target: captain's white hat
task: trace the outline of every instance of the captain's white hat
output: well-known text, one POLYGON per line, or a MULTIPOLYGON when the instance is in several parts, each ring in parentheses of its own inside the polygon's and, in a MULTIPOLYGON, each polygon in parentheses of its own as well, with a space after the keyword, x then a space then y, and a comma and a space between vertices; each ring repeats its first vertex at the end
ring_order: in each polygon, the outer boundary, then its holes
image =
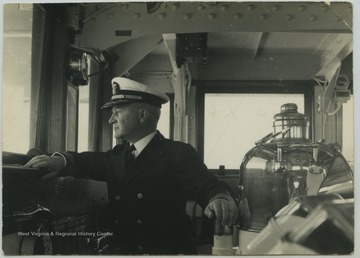
POLYGON ((158 107, 161 107, 161 105, 166 103, 169 101, 169 97, 165 94, 157 90, 146 85, 126 78, 120 77, 116 77, 112 79, 112 96, 111 101, 102 106, 102 109, 109 109, 115 106, 128 103, 141 102, 149 103, 158 107))

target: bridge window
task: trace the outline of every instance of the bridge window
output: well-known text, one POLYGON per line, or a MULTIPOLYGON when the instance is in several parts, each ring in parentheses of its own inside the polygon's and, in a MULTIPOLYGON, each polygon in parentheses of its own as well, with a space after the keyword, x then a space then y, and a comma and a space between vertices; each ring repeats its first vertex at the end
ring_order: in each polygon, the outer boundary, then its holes
POLYGON ((353 170, 354 170, 354 99, 353 95, 352 95, 350 100, 347 102, 343 104, 343 113, 342 138, 343 142, 342 147, 342 153, 349 163, 353 170))
POLYGON ((89 119, 89 86, 87 85, 79 87, 79 107, 78 128, 78 151, 80 152, 84 151, 88 151, 88 141, 89 119))
POLYGON ((281 105, 287 103, 294 103, 298 105, 298 112, 304 113, 304 94, 267 94, 215 93, 206 93, 204 103, 204 161, 209 169, 216 169, 223 165, 227 169, 239 169, 243 158, 247 151, 255 146, 255 142, 273 131, 273 116, 280 112, 281 105))
POLYGON ((2 89, 2 150, 12 152, 25 153, 29 150, 30 142, 30 107, 31 67, 32 17, 32 4, 7 4, 3 6, 4 23, 3 46, 3 66, 2 89))
POLYGON ((163 105, 162 106, 161 111, 161 115, 158 124, 158 130, 163 134, 165 138, 171 138, 171 129, 170 131, 171 126, 171 122, 172 120, 170 114, 172 113, 170 109, 172 101, 171 101, 163 105))

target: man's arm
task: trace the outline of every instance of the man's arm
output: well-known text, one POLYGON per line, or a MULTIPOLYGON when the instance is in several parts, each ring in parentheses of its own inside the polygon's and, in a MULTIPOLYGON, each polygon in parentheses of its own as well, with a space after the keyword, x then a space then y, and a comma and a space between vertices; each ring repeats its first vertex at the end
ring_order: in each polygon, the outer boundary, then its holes
POLYGON ((224 226, 228 225, 229 226, 233 225, 237 223, 238 215, 238 209, 236 204, 233 198, 230 194, 225 193, 222 193, 215 195, 209 202, 204 211, 205 215, 209 218, 216 218, 216 222, 221 225, 224 226))
POLYGON ((45 155, 38 155, 40 156, 36 156, 29 161, 29 162, 24 165, 26 167, 40 168, 44 168, 49 169, 49 173, 42 177, 42 180, 45 180, 53 178, 59 177, 62 170, 66 167, 67 163, 65 157, 58 155, 51 155, 53 156, 45 155))
POLYGON ((106 174, 107 162, 110 156, 110 151, 108 152, 85 152, 81 153, 69 152, 55 152, 52 156, 46 155, 40 155, 33 158, 25 165, 26 167, 43 168, 47 168, 50 172, 42 178, 44 180, 58 177, 67 176, 72 176, 78 178, 82 178, 98 180, 102 181, 105 180, 106 174))
POLYGON ((207 168, 191 145, 183 145, 177 153, 175 176, 186 194, 188 199, 197 201, 204 209, 205 215, 210 218, 215 218, 217 223, 230 226, 236 224, 238 215, 238 209, 235 203, 231 189, 226 183, 220 181, 211 173, 207 169, 207 168))

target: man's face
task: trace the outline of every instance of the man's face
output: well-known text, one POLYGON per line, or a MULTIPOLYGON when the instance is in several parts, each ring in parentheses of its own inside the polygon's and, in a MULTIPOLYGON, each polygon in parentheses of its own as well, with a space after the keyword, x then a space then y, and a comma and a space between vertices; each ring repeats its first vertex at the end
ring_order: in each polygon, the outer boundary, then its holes
POLYGON ((114 134, 115 139, 123 139, 129 141, 131 141, 136 134, 140 124, 137 108, 134 104, 124 104, 126 105, 116 106, 112 108, 112 114, 108 122, 113 126, 114 134))

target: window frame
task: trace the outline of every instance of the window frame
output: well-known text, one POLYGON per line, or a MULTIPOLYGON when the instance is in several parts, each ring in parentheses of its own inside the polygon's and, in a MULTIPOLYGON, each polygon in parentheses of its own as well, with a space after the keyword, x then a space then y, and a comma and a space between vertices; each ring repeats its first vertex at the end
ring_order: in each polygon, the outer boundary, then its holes
MULTIPOLYGON (((169 139, 174 139, 174 100, 175 98, 174 93, 165 93, 169 98, 169 122, 168 127, 169 125, 169 130, 168 135, 169 133, 169 139)), ((163 115, 162 109, 161 111, 160 120, 162 116, 163 117, 164 113, 163 115)), ((157 129, 158 130, 164 134, 159 128, 158 126, 157 129)))
POLYGON ((174 103, 175 97, 174 93, 170 93, 172 94, 166 94, 169 98, 169 102, 170 108, 169 113, 169 137, 170 139, 174 139, 174 103))

